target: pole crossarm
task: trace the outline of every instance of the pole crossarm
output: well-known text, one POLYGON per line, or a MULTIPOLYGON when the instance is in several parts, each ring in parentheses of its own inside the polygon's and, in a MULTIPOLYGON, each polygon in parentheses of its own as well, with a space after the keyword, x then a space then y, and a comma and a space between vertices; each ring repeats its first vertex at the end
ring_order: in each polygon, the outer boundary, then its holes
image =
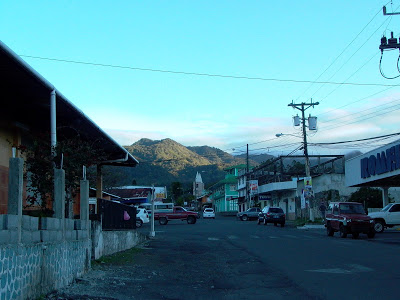
POLYGON ((396 12, 388 13, 386 7, 387 6, 383 6, 383 15, 400 15, 400 12, 396 12))

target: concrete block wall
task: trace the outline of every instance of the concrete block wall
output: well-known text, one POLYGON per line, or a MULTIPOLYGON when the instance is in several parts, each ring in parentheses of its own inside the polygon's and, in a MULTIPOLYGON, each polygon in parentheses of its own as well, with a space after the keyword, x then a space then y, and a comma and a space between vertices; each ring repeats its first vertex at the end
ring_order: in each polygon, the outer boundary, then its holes
POLYGON ((91 224, 92 255, 92 259, 98 259, 104 256, 109 255, 132 248, 148 239, 147 236, 140 233, 135 230, 122 230, 102 231, 101 222, 97 221, 92 221, 91 224))
POLYGON ((75 278, 80 276, 90 268, 90 250, 91 244, 89 239, 71 242, 64 241, 60 243, 21 244, 17 245, 0 246, 0 300, 19 299, 28 299, 35 298, 72 283, 75 278))

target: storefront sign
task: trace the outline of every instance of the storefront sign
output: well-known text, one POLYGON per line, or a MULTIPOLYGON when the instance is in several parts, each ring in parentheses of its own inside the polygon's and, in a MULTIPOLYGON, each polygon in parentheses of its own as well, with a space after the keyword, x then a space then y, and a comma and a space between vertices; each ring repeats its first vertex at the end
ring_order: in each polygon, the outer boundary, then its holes
POLYGON ((361 166, 361 178, 367 178, 376 175, 382 174, 396 170, 400 168, 400 145, 396 145, 389 148, 375 155, 371 155, 367 157, 360 160, 361 166))

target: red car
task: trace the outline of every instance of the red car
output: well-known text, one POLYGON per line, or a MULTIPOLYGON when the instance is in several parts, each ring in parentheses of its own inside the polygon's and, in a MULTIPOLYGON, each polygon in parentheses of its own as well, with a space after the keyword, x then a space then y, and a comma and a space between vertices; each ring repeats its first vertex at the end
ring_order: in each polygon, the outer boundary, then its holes
POLYGON ((197 212, 188 211, 184 209, 185 208, 178 206, 176 206, 171 209, 160 212, 155 211, 154 215, 154 219, 159 221, 160 225, 166 225, 169 221, 174 220, 182 220, 182 221, 186 220, 188 224, 195 224, 197 220, 198 216, 197 212))
POLYGON ((361 203, 353 202, 331 202, 326 212, 325 225, 327 232, 327 236, 333 236, 335 232, 339 232, 341 238, 346 238, 348 234, 352 234, 352 238, 358 238, 359 234, 363 233, 367 234, 368 238, 373 238, 375 235, 374 224, 374 220, 366 214, 364 207, 361 203))

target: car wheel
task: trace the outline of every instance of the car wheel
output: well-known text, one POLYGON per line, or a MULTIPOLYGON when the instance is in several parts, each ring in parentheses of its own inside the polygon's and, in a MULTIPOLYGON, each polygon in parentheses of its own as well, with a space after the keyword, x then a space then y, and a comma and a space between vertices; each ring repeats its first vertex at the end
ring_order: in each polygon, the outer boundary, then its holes
POLYGON ((329 223, 327 225, 327 235, 329 236, 333 236, 334 235, 334 231, 329 223))
POLYGON ((140 219, 136 219, 136 228, 140 228, 143 224, 143 221, 140 219))
POLYGON ((264 217, 263 224, 266 225, 267 225, 267 222, 265 218, 264 217))
POLYGON ((359 233, 357 232, 353 232, 352 234, 352 238, 355 239, 357 239, 359 237, 359 233))
POLYGON ((167 218, 163 217, 159 218, 159 224, 162 225, 166 225, 168 222, 167 218))
POLYGON ((196 222, 196 218, 192 216, 189 216, 187 219, 187 223, 190 224, 195 224, 196 222))
POLYGON ((368 235, 367 233, 368 238, 374 238, 375 236, 375 232, 372 228, 368 233, 368 235))
POLYGON ((381 220, 376 220, 374 225, 374 229, 376 233, 382 233, 384 230, 384 222, 381 220))
POLYGON ((282 224, 281 222, 281 227, 284 227, 285 225, 284 221, 282 224))
POLYGON ((274 226, 277 226, 277 223, 274 223, 274 226))
POLYGON ((247 215, 243 215, 241 218, 242 221, 247 221, 248 220, 248 216, 247 215))
POLYGON ((340 236, 341 238, 345 238, 347 237, 347 233, 346 228, 342 225, 340 225, 340 236))

